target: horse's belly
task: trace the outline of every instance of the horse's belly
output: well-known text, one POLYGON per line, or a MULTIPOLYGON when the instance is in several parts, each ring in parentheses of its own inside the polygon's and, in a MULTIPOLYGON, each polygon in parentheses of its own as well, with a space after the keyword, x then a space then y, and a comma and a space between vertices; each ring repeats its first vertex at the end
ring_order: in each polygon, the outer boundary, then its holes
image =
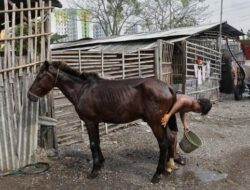
POLYGON ((133 105, 122 106, 116 105, 117 106, 112 109, 108 109, 106 108, 99 111, 98 110, 100 118, 103 122, 110 123, 125 123, 133 121, 140 118, 141 117, 140 108, 136 105, 131 106, 133 105))

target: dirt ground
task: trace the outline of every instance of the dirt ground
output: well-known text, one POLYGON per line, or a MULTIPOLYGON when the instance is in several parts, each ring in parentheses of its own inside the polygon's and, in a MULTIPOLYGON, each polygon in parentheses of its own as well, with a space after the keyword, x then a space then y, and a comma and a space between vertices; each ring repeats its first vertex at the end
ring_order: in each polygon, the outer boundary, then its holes
MULTIPOLYGON (((190 128, 202 138, 203 142, 203 146, 189 154, 181 153, 188 158, 187 166, 179 166, 178 170, 167 176, 163 176, 159 184, 152 184, 150 181, 156 169, 158 158, 158 146, 155 138, 149 128, 143 123, 103 136, 101 140, 102 149, 106 160, 105 165, 100 174, 96 179, 86 179, 91 167, 91 156, 87 136, 83 145, 76 145, 66 148, 60 149, 60 156, 46 160, 51 164, 51 169, 45 174, 28 176, 20 175, 0 177, 0 190, 76 190, 80 189, 95 190, 141 189, 194 190, 246 190, 250 189, 250 106, 250 100, 249 96, 240 101, 234 101, 231 96, 225 96, 223 101, 215 103, 211 111, 208 116, 202 117, 196 114, 190 114, 190 128)), ((183 132, 181 125, 179 125, 179 139, 181 139, 183 132)))

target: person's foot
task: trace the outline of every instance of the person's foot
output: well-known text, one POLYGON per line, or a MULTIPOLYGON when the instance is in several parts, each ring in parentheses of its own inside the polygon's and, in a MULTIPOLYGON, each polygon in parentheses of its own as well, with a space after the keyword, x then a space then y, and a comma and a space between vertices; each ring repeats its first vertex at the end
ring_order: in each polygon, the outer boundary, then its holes
POLYGON ((181 165, 186 165, 186 158, 180 155, 178 155, 178 157, 174 159, 174 163, 175 162, 181 165))
POLYGON ((179 168, 175 165, 174 160, 173 158, 170 158, 166 165, 165 170, 169 173, 171 173, 173 171, 178 169, 179 168))

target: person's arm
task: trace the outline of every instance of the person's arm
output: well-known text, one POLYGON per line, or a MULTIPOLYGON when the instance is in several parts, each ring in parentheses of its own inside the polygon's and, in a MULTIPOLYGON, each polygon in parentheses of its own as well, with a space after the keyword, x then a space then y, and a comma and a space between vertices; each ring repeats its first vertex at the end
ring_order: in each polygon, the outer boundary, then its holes
POLYGON ((189 130, 188 123, 187 122, 186 113, 182 112, 180 112, 180 117, 183 125, 184 131, 184 132, 188 132, 189 130))
POLYGON ((185 102, 181 99, 180 99, 176 101, 171 109, 168 113, 164 114, 164 115, 161 120, 162 125, 166 125, 164 124, 168 123, 168 121, 171 116, 172 115, 176 113, 183 107, 184 103, 185 102))

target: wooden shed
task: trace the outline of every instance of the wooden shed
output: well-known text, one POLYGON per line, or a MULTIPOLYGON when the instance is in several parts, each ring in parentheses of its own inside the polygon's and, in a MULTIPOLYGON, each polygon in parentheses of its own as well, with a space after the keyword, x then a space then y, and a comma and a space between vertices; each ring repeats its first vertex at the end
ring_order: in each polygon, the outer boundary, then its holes
MULTIPOLYGON (((221 76, 221 55, 218 51, 219 23, 207 25, 174 29, 152 33, 144 33, 99 39, 84 39, 70 42, 55 44, 52 45, 52 59, 55 60, 65 61, 69 66, 82 72, 98 72, 102 77, 119 79, 137 77, 155 77, 170 84, 177 90, 183 93, 191 95, 197 98, 204 97, 217 100, 219 96, 219 84, 221 76)), ((81 138, 81 133, 75 133, 83 129, 83 125, 76 115, 74 109, 70 103, 66 101, 63 95, 57 90, 55 90, 55 117, 60 121, 57 127, 58 141, 61 144, 70 144, 79 142, 81 138)), ((243 34, 225 22, 222 26, 223 35, 232 38, 236 38, 243 34)), ((103 129, 107 133, 109 129, 106 125, 103 129)))

